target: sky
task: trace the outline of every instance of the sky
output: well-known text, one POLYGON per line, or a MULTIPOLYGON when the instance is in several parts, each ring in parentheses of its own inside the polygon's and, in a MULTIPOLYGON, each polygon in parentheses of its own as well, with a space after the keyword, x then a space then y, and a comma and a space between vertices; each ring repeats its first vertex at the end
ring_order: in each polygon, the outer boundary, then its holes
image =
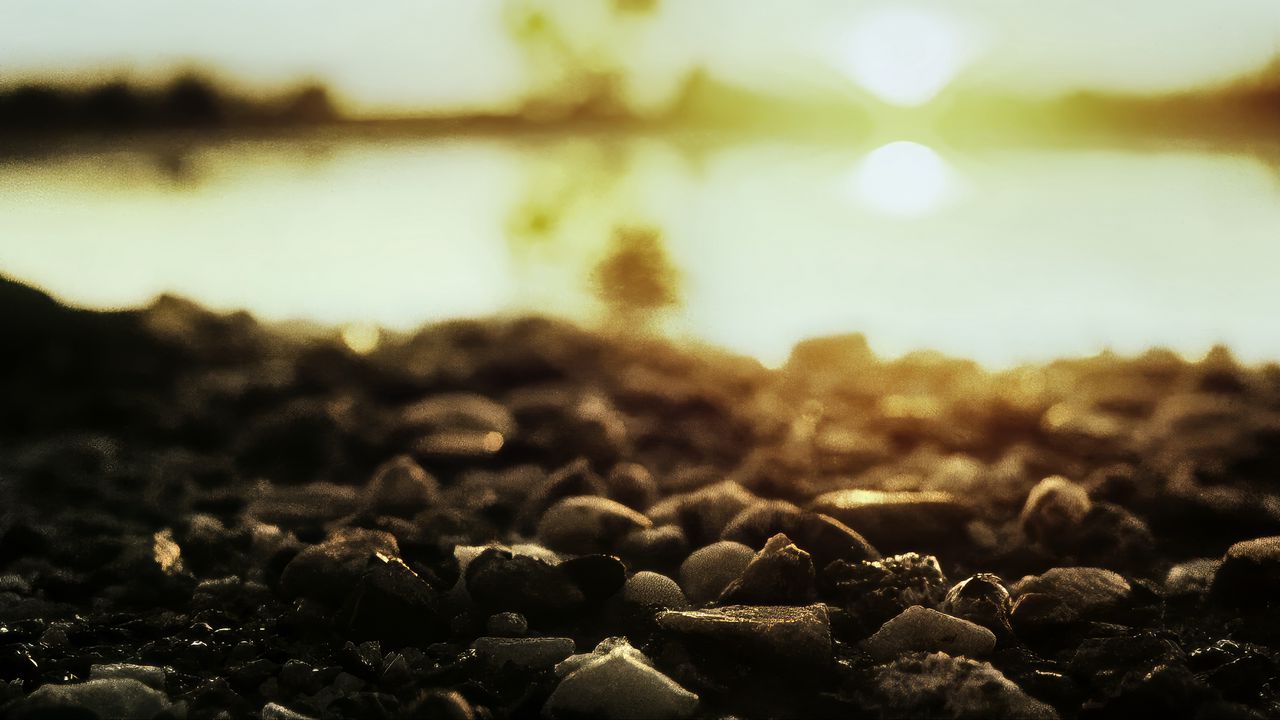
POLYGON ((570 56, 583 65, 627 71, 628 89, 638 104, 662 104, 692 67, 701 65, 723 80, 774 92, 801 93, 873 85, 897 68, 922 64, 928 77, 901 98, 908 105, 952 82, 988 89, 1050 95, 1082 89, 1139 92, 1180 90, 1254 71, 1280 54, 1280 3, 1276 0, 682 0, 653 0, 651 13, 617 13, 607 0, 381 0, 372 4, 337 0, 113 0, 0 0, 0 83, 33 78, 83 80, 123 73, 156 76, 196 64, 264 88, 308 78, 321 78, 360 108, 503 109, 558 83, 556 62, 570 56), (535 14, 547 23, 523 47, 512 40, 535 14))

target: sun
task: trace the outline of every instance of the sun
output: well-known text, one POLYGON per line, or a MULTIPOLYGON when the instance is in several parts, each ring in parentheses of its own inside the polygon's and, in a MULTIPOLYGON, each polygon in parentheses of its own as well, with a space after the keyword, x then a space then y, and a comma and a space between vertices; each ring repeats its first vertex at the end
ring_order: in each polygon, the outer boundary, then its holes
POLYGON ((884 8, 861 18, 842 53, 844 68, 857 83, 886 102, 899 106, 912 107, 927 103, 946 87, 966 63, 970 54, 967 41, 958 22, 935 11, 910 7, 884 8))
POLYGON ((951 193, 953 184, 952 173, 946 162, 931 148, 915 142, 899 141, 882 146, 868 154, 856 169, 853 179, 855 194, 862 203, 883 214, 901 217, 916 217, 929 214, 940 207, 951 193))

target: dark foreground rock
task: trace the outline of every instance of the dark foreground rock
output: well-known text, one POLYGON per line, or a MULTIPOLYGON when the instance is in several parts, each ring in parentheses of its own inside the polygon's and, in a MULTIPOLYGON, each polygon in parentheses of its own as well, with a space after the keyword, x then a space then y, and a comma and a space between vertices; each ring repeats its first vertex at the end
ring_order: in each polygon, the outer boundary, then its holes
POLYGON ((541 318, 448 322, 409 334, 383 333, 377 347, 356 352, 335 331, 265 327, 244 313, 220 315, 171 297, 139 310, 97 314, 66 307, 31 289, 0 281, 0 717, 375 719, 638 718, 1257 718, 1280 717, 1280 368, 1241 366, 1223 349, 1196 363, 1157 350, 1132 359, 1108 355, 999 372, 926 353, 880 360, 860 336, 806 341, 781 368, 645 337, 604 335, 541 318))

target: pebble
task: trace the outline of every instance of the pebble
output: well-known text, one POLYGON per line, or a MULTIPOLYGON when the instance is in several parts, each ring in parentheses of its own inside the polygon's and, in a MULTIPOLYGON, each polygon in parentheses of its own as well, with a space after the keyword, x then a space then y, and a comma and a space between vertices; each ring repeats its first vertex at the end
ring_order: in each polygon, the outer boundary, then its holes
POLYGON ((1208 592, 1223 561, 1216 558, 1198 558, 1176 564, 1169 569, 1164 583, 1165 591, 1171 595, 1183 595, 1202 594, 1208 592))
POLYGON ((367 512, 377 515, 387 515, 408 518, 439 501, 439 483, 408 455, 400 455, 386 462, 378 468, 369 484, 363 491, 361 505, 367 512))
POLYGON ((990 573, 979 573, 956 584, 949 590, 940 607, 946 613, 978 624, 993 632, 999 640, 1004 641, 1011 639, 1013 634, 1009 619, 1012 608, 1012 600, 1009 592, 999 577, 990 573))
POLYGON ((43 685, 31 692, 25 700, 23 710, 31 713, 37 709, 74 708, 89 711, 102 718, 151 718, 170 709, 171 703, 164 693, 132 678, 94 679, 80 683, 43 685))
POLYGON ((556 551, 577 554, 612 552, 621 538, 632 531, 646 529, 652 525, 648 517, 622 504, 604 497, 592 496, 576 496, 560 500, 545 511, 538 524, 536 533, 539 542, 556 551))
POLYGON ((573 639, 561 637, 522 638, 500 637, 480 637, 472 645, 478 655, 496 669, 508 665, 530 670, 547 670, 551 669, 574 653, 575 645, 573 639))
POLYGON ((320 529, 327 523, 350 514, 359 507, 359 497, 356 487, 317 482, 298 486, 278 486, 270 488, 249 503, 247 510, 249 516, 262 523, 278 526, 287 530, 305 529, 310 530, 320 529))
POLYGON ((308 547, 291 560, 281 575, 281 587, 287 597, 295 598, 302 597, 338 605, 359 581, 370 559, 379 553, 393 557, 399 554, 398 543, 393 535, 382 531, 350 528, 339 532, 325 542, 308 547))
POLYGON ((786 501, 772 500, 757 503, 743 510, 724 529, 720 539, 737 541, 753 548, 761 548, 768 539, 779 533, 787 535, 796 545, 812 555, 817 566, 822 567, 837 559, 855 561, 880 558, 879 552, 860 535, 842 523, 826 515, 804 510, 786 501))
POLYGON ((832 645, 830 618, 826 605, 817 604, 803 607, 771 606, 727 606, 705 610, 671 610, 660 613, 656 618, 660 628, 677 634, 707 641, 723 651, 756 658, 771 663, 796 663, 810 667, 823 666, 831 659, 832 645))
POLYGON ((1232 544, 1228 549, 1212 582, 1212 593, 1219 602, 1232 607, 1255 608, 1264 606, 1280 600, 1280 535, 1253 539, 1232 544))
POLYGON ((616 464, 604 480, 609 498, 633 509, 643 512, 657 501, 658 490, 651 473, 641 464, 624 462, 616 464))
POLYGON ((930 607, 938 605, 944 598, 948 588, 947 581, 935 556, 905 553, 876 560, 853 563, 838 560, 824 570, 825 579, 862 631, 869 633, 910 606, 919 605, 930 607))
POLYGON ((1052 707, 1028 695, 989 663, 966 658, 957 658, 941 653, 911 655, 875 669, 872 674, 872 687, 862 703, 872 717, 898 718, 917 717, 961 720, 1058 720, 1058 714, 1052 707))
POLYGON ((829 516, 849 527, 880 551, 901 552, 937 548, 951 548, 957 539, 965 536, 965 527, 972 517, 972 511, 951 494, 939 491, 895 491, 860 489, 846 489, 827 493, 819 496, 810 503, 809 509, 829 516))
POLYGON ((623 589, 623 599, 628 603, 644 607, 658 607, 672 609, 682 609, 688 606, 688 602, 678 583, 669 577, 650 571, 640 571, 628 578, 623 589))
POLYGON ((1084 618, 1115 608, 1123 603, 1130 597, 1131 587, 1128 581, 1115 572, 1101 568, 1085 567, 1061 567, 1051 569, 1038 576, 1030 576, 1018 581, 1011 589, 1014 596, 1032 593, 1047 595, 1061 601, 1071 619, 1084 618))
POLYGON ((518 613, 510 612, 491 614, 486 623, 486 628, 489 635, 499 637, 523 637, 528 631, 528 623, 525 617, 518 613))
POLYGON ((585 662, 580 661, 560 681, 544 706, 543 713, 554 720, 571 720, 577 718, 599 718, 603 720, 682 720, 693 716, 698 708, 699 698, 656 669, 630 646, 618 646, 585 662))
POLYGON ((617 545, 617 553, 633 567, 648 569, 663 569, 678 566, 681 561, 689 555, 689 544, 683 530, 678 525, 664 525, 659 527, 653 527, 635 530, 620 539, 617 545))
POLYGON ((400 646, 427 642, 437 639, 447 626, 441 614, 439 593, 399 559, 378 555, 353 588, 336 620, 349 636, 361 640, 376 640, 400 646))
POLYGON ((784 534, 777 534, 768 540, 761 551, 753 557, 740 576, 728 585, 719 597, 720 604, 773 605, 804 605, 816 600, 815 573, 813 561, 809 554, 798 547, 784 534))
POLYGON ((262 720, 313 720, 312 716, 302 714, 274 702, 270 702, 263 706, 260 716, 262 720))
POLYGON ((679 568, 679 583, 689 601, 695 604, 703 604, 716 600, 729 584, 736 580, 755 556, 755 552, 748 546, 733 541, 721 541, 699 549, 690 554, 679 568))
POLYGON ((531 621, 564 617, 580 608, 586 600, 584 594, 564 570, 534 557, 515 555, 508 551, 489 548, 468 563, 464 574, 466 587, 470 596, 481 609, 489 613, 502 612, 519 612, 531 621))
POLYGON ((726 480, 703 487, 695 491, 672 495, 660 501, 648 509, 647 514, 655 525, 679 525, 694 546, 713 542, 719 539, 725 528, 741 511, 757 502, 758 498, 736 482, 726 480))
POLYGON ((616 556, 601 554, 593 554, 576 557, 562 562, 558 566, 577 586, 588 603, 600 603, 616 594, 623 587, 626 577, 626 566, 616 556))
POLYGON ((990 654, 996 644, 996 637, 990 630, 975 623, 931 609, 916 605, 908 608, 896 617, 888 621, 875 633, 863 642, 862 646, 874 660, 887 661, 911 652, 922 651, 939 651, 954 656, 982 657, 990 654))
POLYGON ((1052 476, 1042 480, 1033 487, 1026 500, 1019 519, 1022 530, 1029 539, 1054 549, 1063 549, 1066 544, 1065 539, 1070 538, 1092 508, 1086 488, 1061 476, 1052 476))
POLYGON ((527 498, 517 517, 517 527, 527 533, 533 533, 547 509, 563 499, 578 496, 604 496, 608 493, 604 482, 593 469, 589 461, 584 458, 580 458, 552 472, 527 498))

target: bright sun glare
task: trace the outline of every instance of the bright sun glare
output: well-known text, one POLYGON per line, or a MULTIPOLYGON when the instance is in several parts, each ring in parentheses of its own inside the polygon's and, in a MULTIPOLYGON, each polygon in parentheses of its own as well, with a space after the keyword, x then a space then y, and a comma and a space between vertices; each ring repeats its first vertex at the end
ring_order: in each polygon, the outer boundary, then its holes
POLYGON ((931 148, 914 142, 900 141, 885 145, 871 152, 858 166, 854 178, 856 196, 865 204, 884 214, 906 217, 922 216, 936 210, 946 199, 952 187, 951 172, 944 160, 931 148))
POLYGON ((853 34, 844 57, 847 71, 859 85, 889 103, 909 107, 923 105, 937 95, 958 73, 966 61, 968 53, 958 25, 953 19, 922 8, 895 7, 882 9, 862 19, 853 34))

